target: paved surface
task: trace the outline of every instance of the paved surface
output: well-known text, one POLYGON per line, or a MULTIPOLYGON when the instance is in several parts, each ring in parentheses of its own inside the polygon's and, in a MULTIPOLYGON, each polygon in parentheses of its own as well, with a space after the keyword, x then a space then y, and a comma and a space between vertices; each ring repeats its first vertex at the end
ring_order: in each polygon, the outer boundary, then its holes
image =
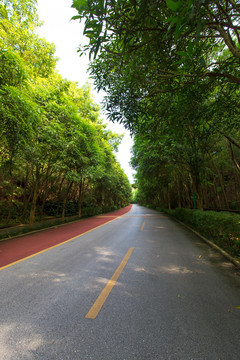
POLYGON ((53 360, 173 360, 207 359, 240 360, 240 277, 239 271, 193 234, 166 216, 140 206, 134 205, 131 211, 125 215, 69 242, 37 255, 0 271, 0 360, 48 359, 53 360), (103 301, 94 320, 86 317, 101 293, 103 301))
POLYGON ((61 243, 92 230, 117 218, 131 210, 132 204, 122 209, 103 215, 101 215, 80 220, 73 223, 65 224, 60 226, 58 225, 50 229, 46 229, 42 231, 39 231, 15 238, 6 240, 0 242, 0 269, 7 265, 39 252, 43 251, 48 248, 56 246, 61 243))

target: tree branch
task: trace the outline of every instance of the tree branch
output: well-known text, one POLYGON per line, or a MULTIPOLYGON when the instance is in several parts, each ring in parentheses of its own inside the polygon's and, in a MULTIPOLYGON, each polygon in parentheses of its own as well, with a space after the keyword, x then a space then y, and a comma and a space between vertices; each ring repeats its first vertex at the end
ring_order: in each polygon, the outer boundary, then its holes
POLYGON ((232 149, 232 145, 229 141, 229 144, 231 155, 232 160, 234 164, 240 173, 240 167, 236 160, 234 156, 233 147, 232 149))
POLYGON ((234 42, 229 33, 226 32, 220 25, 216 25, 215 27, 219 32, 224 40, 225 44, 226 44, 230 51, 235 57, 240 58, 240 52, 235 45, 234 42))
POLYGON ((222 131, 216 128, 217 131, 227 139, 230 143, 234 145, 238 148, 240 149, 240 144, 238 143, 233 139, 229 136, 227 135, 222 131))
POLYGON ((204 76, 208 77, 212 77, 216 78, 218 77, 225 78, 229 79, 231 83, 234 83, 240 85, 240 79, 230 74, 214 72, 208 72, 204 74, 206 75, 204 76))

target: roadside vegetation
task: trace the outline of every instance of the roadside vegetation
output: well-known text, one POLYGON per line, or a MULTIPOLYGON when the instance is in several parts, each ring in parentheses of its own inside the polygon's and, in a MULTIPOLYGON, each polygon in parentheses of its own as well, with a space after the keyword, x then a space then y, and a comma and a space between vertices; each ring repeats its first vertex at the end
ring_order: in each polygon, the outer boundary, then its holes
POLYGON ((151 1, 145 0, 108 1, 85 0, 73 0, 73 6, 76 10, 75 19, 85 21, 84 33, 89 39, 89 44, 80 50, 89 52, 92 57, 91 74, 94 78, 96 86, 106 92, 105 106, 110 120, 122 123, 130 130, 134 138, 132 165, 136 170, 136 188, 135 201, 141 204, 146 204, 156 208, 179 209, 170 212, 195 228, 199 225, 205 235, 215 240, 225 247, 230 247, 235 255, 239 256, 239 216, 225 213, 220 214, 200 211, 204 208, 231 210, 240 210, 240 129, 239 125, 240 107, 240 1, 162 0, 151 1), (200 210, 193 212, 193 208, 200 210))
POLYGON ((195 230, 203 236, 209 240, 213 242, 232 256, 240 260, 240 215, 232 213, 226 212, 205 211, 199 210, 194 211, 190 209, 185 209, 181 209, 165 210, 163 211, 174 217, 187 225, 191 228, 195 230))
POLYGON ((28 222, 31 228, 35 221, 48 217, 60 217, 63 221, 66 216, 85 216, 94 215, 125 206, 131 201, 131 187, 127 178, 116 159, 115 154, 122 137, 107 130, 100 117, 98 106, 93 102, 88 84, 81 89, 76 83, 64 79, 56 71, 55 47, 37 35, 37 29, 40 25, 36 8, 37 0, 1 0, 0 5, 0 219, 1 227, 28 222))

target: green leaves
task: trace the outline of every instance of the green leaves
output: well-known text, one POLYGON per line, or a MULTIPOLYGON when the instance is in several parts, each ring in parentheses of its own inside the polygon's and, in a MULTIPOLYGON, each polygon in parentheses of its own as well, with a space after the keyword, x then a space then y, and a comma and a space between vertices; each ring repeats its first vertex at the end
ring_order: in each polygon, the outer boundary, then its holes
MULTIPOLYGON (((30 207, 31 225, 34 219, 36 206, 41 205, 38 209, 38 214, 43 214, 45 201, 49 199, 58 204, 57 209, 61 207, 65 210, 67 201, 75 202, 80 217, 81 211, 81 203, 86 192, 86 200, 93 208, 97 201, 100 212, 102 206, 116 207, 128 204, 131 196, 131 188, 113 153, 120 141, 120 137, 105 130, 99 117, 99 107, 93 103, 89 85, 79 88, 76 83, 65 80, 55 71, 56 59, 54 55, 55 47, 44 39, 39 38, 34 31, 38 23, 35 6, 36 0, 5 1, 7 7, 0 7, 0 154, 1 179, 5 185, 2 195, 3 200, 0 205, 1 216, 1 205, 11 204, 4 210, 8 220, 13 216, 12 204, 19 205, 18 217, 22 217, 25 222, 30 207), (17 192, 15 184, 20 184, 17 192)), ((106 30, 102 35, 102 23, 90 18, 86 28, 86 32, 92 42, 96 37, 107 36, 106 30)), ((77 7, 79 11, 86 11, 93 1, 74 1, 73 5, 77 7)), ((105 4, 103 0, 98 2, 98 11, 105 12, 105 4)), ((94 51, 97 53, 101 46, 101 41, 99 40, 94 51)))
POLYGON ((16 86, 23 85, 24 80, 26 80, 29 71, 26 65, 19 55, 10 49, 0 49, 0 61, 1 65, 0 70, 0 87, 7 85, 16 86))
MULTIPOLYGON (((217 179, 234 178, 228 151, 219 134, 225 133, 225 137, 229 139, 227 133, 231 133, 234 139, 239 137, 239 87, 240 81, 239 64, 240 32, 235 23, 239 7, 236 2, 221 1, 183 0, 149 1, 145 0, 111 1, 100 1, 90 0, 87 7, 78 13, 86 21, 85 33, 89 38, 89 44, 86 48, 94 58, 91 67, 91 74, 98 89, 106 91, 105 107, 110 120, 120 122, 136 136, 132 163, 137 170, 138 194, 143 202, 151 202, 156 205, 192 207, 193 192, 195 192, 199 206, 203 206, 203 196, 206 202, 226 204, 224 197, 224 187, 229 185, 228 192, 232 194, 229 183, 220 187, 221 199, 219 196, 217 179), (213 174, 211 168, 213 158, 222 170, 220 175, 213 174), (224 166, 221 162, 224 157, 224 166)), ((233 160, 239 159, 239 155, 235 149, 233 160)))
POLYGON ((87 10, 88 6, 88 0, 73 0, 72 6, 70 7, 77 9, 79 13, 80 13, 85 10, 87 10))
POLYGON ((173 11, 177 11, 181 5, 182 2, 180 0, 176 1, 172 0, 166 0, 166 3, 169 9, 171 9, 173 11))

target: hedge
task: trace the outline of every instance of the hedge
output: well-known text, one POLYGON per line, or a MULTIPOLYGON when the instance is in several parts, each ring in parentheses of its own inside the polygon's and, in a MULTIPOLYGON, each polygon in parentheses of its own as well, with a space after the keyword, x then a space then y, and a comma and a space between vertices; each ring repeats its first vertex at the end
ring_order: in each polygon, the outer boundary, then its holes
MULTIPOLYGON (((74 215, 76 216, 71 216, 67 217, 63 220, 60 218, 54 218, 37 222, 37 220, 34 224, 32 228, 30 228, 28 224, 23 224, 20 226, 13 227, 7 228, 0 230, 0 241, 7 238, 12 237, 19 235, 20 235, 33 231, 44 229, 49 227, 61 225, 61 224, 69 222, 76 221, 80 220, 78 216, 74 215)), ((82 210, 81 219, 84 218, 98 215, 107 213, 118 209, 118 207, 114 206, 106 206, 102 207, 96 206, 92 206, 90 207, 83 207, 82 210)), ((54 210, 53 206, 52 209, 54 210)))

